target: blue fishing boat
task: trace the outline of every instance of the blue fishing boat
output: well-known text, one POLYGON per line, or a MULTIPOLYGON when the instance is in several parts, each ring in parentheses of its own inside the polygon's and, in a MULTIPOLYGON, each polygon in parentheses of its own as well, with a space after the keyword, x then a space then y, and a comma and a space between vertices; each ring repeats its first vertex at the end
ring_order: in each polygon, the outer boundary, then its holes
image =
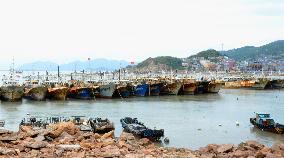
POLYGON ((160 83, 153 83, 155 84, 150 84, 150 90, 148 85, 148 91, 147 89, 148 94, 147 92, 146 95, 155 96, 159 96, 160 94, 160 92, 162 84, 160 83))
POLYGON ((147 84, 138 84, 134 89, 134 95, 137 96, 145 96, 146 94, 147 91, 148 93, 149 89, 149 85, 147 84))
POLYGON ((115 92, 114 91, 113 97, 128 98, 130 95, 130 91, 128 89, 127 85, 126 85, 121 84, 117 85, 115 92))
POLYGON ((80 99, 94 99, 95 97, 94 88, 92 87, 72 87, 69 92, 68 98, 69 96, 69 98, 80 99))

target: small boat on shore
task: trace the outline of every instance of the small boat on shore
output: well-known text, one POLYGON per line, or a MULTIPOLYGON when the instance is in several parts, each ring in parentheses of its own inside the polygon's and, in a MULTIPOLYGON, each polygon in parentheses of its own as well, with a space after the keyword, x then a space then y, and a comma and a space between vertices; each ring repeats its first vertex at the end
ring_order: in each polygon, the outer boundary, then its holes
POLYGON ((134 118, 126 117, 120 120, 120 121, 124 130, 127 132, 131 133, 135 135, 143 138, 147 138, 151 140, 156 141, 160 140, 160 138, 164 136, 164 130, 162 129, 159 130, 155 129, 151 129, 147 128, 144 124, 138 121, 137 118, 134 118))
POLYGON ((254 118, 250 118, 250 123, 256 127, 262 130, 275 133, 279 134, 283 134, 284 132, 284 125, 282 124, 276 123, 273 121, 275 120, 270 117, 270 114, 256 113, 256 117, 254 118))
POLYGON ((107 119, 96 118, 94 119, 90 118, 92 119, 89 119, 90 126, 91 126, 94 133, 106 133, 111 131, 115 129, 114 124, 115 123, 111 122, 107 119))

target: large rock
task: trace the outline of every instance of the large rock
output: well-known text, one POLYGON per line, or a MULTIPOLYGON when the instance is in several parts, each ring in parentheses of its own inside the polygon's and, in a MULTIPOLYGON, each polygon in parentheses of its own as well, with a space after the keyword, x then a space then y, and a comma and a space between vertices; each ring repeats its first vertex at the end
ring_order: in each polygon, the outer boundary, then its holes
POLYGON ((36 137, 39 133, 39 131, 37 131, 33 130, 33 127, 31 126, 20 126, 20 132, 26 133, 25 134, 29 137, 36 137))
POLYGON ((78 144, 71 145, 67 144, 60 144, 59 146, 58 144, 59 151, 61 149, 65 151, 77 151, 81 149, 81 146, 78 144))
POLYGON ((53 139, 58 137, 64 132, 66 132, 71 135, 75 135, 76 133, 80 131, 80 130, 74 123, 70 122, 60 122, 62 123, 53 124, 55 125, 50 125, 49 128, 51 128, 51 131, 47 132, 45 135, 45 136, 53 138, 53 139))
POLYGON ((7 142, 16 141, 18 139, 17 135, 11 134, 13 135, 9 135, 1 137, 0 136, 0 141, 7 142))
POLYGON ((217 152, 220 153, 226 153, 231 152, 234 146, 233 144, 222 144, 224 145, 220 145, 217 149, 217 152))
POLYGON ((247 141, 244 143, 251 147, 255 149, 255 150, 259 150, 263 148, 265 146, 263 145, 258 142, 253 140, 248 140, 250 141, 247 141))
POLYGON ((113 130, 109 132, 104 134, 101 138, 102 140, 105 139, 110 138, 114 138, 114 130, 113 130))
POLYGON ((15 155, 16 153, 17 152, 13 149, 9 149, 5 147, 0 147, 0 155, 15 155))
POLYGON ((25 147, 33 149, 38 149, 43 148, 47 146, 47 142, 41 141, 37 141, 33 142, 27 142, 25 145, 25 147))
POLYGON ((8 130, 2 129, 0 129, 0 135, 8 134, 12 134, 13 132, 8 130))

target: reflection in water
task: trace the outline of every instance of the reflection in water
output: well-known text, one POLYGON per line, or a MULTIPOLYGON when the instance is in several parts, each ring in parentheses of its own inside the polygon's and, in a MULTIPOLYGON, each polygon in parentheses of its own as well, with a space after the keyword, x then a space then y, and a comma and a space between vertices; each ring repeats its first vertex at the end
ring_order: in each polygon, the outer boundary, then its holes
POLYGON ((21 103, 6 103, 2 102, 0 105, 0 118, 5 120, 7 129, 17 130, 21 119, 29 113, 35 116, 39 116, 43 117, 50 116, 60 116, 83 115, 91 117, 95 117, 108 118, 115 123, 115 135, 118 137, 122 130, 119 120, 125 116, 136 117, 150 127, 164 128, 166 137, 170 138, 170 144, 164 146, 189 147, 195 149, 199 147, 204 146, 210 143, 239 143, 250 139, 254 139, 269 145, 276 141, 284 141, 283 136, 278 135, 271 133, 259 131, 258 129, 252 130, 249 120, 250 117, 254 116, 254 112, 262 112, 271 113, 277 122, 284 123, 284 91, 274 90, 265 91, 243 90, 222 90, 219 94, 194 95, 182 96, 139 97, 123 99, 112 99, 80 100, 56 101, 49 101, 37 102, 25 100, 21 103), (239 121, 239 127, 234 123, 239 121))

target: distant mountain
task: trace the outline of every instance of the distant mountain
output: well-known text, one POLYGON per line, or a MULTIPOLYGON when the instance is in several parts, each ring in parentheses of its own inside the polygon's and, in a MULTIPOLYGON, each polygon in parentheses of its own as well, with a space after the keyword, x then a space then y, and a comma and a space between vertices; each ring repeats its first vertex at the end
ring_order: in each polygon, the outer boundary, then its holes
POLYGON ((36 61, 38 62, 28 63, 24 64, 19 67, 18 69, 22 70, 31 71, 29 70, 39 71, 43 70, 52 71, 57 70, 57 66, 59 65, 53 62, 43 61, 36 61))
MULTIPOLYGON (((101 71, 99 70, 106 71, 111 71, 116 70, 120 68, 123 68, 129 65, 130 64, 126 61, 122 60, 117 60, 99 59, 93 59, 95 60, 85 61, 76 61, 65 64, 59 65, 60 66, 60 70, 65 71, 72 71, 76 70, 78 71, 87 70, 87 71, 91 69, 93 71, 101 71)), ((37 61, 39 62, 28 63, 23 65, 18 68, 21 70, 27 70, 42 71, 46 70, 51 71, 56 71, 57 69, 58 64, 51 62, 45 62, 37 61)))
POLYGON ((228 56, 228 57, 239 61, 242 60, 249 59, 253 59, 266 56, 275 56, 273 57, 283 56, 284 58, 284 40, 279 40, 274 42, 258 47, 251 46, 247 46, 240 48, 230 50, 221 52, 223 55, 228 56))
POLYGON ((219 52, 213 49, 209 49, 209 50, 202 51, 198 53, 195 55, 193 55, 187 58, 204 57, 202 58, 207 59, 211 57, 218 57, 223 55, 219 52))
POLYGON ((139 63, 136 67, 136 68, 146 70, 154 70, 152 71, 158 70, 162 70, 179 69, 183 69, 182 64, 182 59, 174 57, 168 56, 158 56, 160 57, 151 58, 151 57, 139 63))

